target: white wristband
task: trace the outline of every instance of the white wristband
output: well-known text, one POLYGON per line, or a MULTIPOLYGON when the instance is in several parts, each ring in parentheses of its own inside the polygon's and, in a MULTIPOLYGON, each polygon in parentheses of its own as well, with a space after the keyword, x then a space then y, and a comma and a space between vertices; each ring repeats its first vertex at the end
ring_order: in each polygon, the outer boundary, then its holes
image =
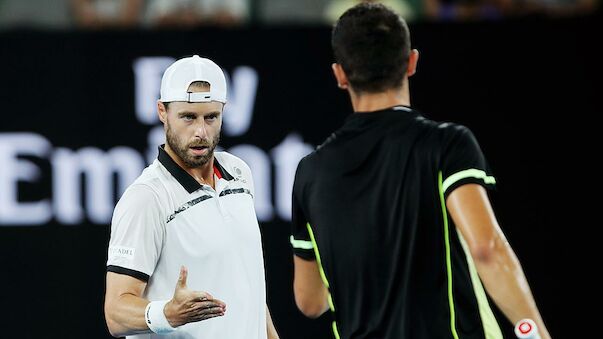
POLYGON ((145 312, 145 321, 151 331, 157 334, 164 334, 172 332, 178 330, 171 326, 166 318, 164 313, 164 309, 165 305, 170 301, 168 300, 164 300, 162 301, 153 301, 149 303, 146 307, 145 312))
POLYGON ((516 323, 514 330, 515 333, 518 339, 539 339, 541 338, 538 332, 537 326, 533 320, 527 318, 523 319, 516 323))

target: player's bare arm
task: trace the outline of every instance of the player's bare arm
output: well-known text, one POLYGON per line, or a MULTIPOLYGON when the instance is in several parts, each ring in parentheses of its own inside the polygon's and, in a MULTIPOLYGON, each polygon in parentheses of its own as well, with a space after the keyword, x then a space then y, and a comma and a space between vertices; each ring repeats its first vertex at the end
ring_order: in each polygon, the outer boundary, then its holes
MULTIPOLYGON (((105 312, 107 325, 110 332, 114 337, 151 332, 145 320, 145 308, 150 302, 142 297, 146 286, 146 282, 127 275, 107 271, 107 283, 105 299, 105 312)), ((187 323, 200 321, 224 315, 226 308, 225 303, 212 297, 208 292, 195 291, 188 289, 186 282, 188 273, 186 268, 182 266, 173 297, 165 306, 164 313, 167 320, 172 327, 177 327, 187 323)))
POLYGON ((313 318, 317 318, 328 310, 328 291, 321 278, 317 262, 313 260, 310 261, 302 259, 294 255, 294 292, 296 304, 302 313, 308 317, 313 318))
POLYGON ((518 259, 507 241, 499 226, 484 188, 476 184, 468 184, 459 187, 449 194, 446 204, 452 218, 458 229, 467 243, 477 270, 486 290, 507 318, 514 324, 524 318, 530 318, 536 322, 542 339, 551 338, 543 322, 518 259))

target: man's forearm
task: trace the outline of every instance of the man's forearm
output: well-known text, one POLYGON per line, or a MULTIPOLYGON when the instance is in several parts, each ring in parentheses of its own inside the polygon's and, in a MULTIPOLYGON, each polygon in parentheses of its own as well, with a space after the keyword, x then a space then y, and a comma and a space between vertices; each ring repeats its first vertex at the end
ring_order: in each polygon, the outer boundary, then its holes
POLYGON ((498 238, 491 254, 482 258, 476 258, 475 262, 476 268, 486 290, 500 309, 513 324, 524 318, 529 318, 535 321, 538 327, 542 339, 548 339, 550 336, 544 324, 520 264, 517 258, 507 242, 503 239, 498 238))
POLYGON ((150 333, 151 332, 146 323, 144 315, 145 309, 149 301, 139 297, 129 294, 125 294, 114 300, 105 304, 105 309, 106 319, 110 333, 115 337, 119 337, 127 335, 146 333, 150 333))

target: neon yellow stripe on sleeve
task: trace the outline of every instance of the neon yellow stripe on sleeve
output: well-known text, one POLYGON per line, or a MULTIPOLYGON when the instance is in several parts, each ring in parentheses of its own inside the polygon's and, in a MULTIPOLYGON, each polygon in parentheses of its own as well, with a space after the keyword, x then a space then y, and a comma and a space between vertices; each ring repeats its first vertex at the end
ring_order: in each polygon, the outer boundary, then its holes
POLYGON ((468 169, 456 173, 446 178, 443 183, 442 188, 442 192, 446 192, 449 187, 460 180, 470 177, 481 179, 487 184, 494 184, 497 182, 493 176, 488 176, 483 170, 475 169, 468 169))
POLYGON ((293 248, 299 249, 303 249, 307 250, 315 248, 314 247, 312 243, 312 241, 298 240, 294 239, 294 238, 292 235, 290 238, 290 243, 292 244, 293 248))

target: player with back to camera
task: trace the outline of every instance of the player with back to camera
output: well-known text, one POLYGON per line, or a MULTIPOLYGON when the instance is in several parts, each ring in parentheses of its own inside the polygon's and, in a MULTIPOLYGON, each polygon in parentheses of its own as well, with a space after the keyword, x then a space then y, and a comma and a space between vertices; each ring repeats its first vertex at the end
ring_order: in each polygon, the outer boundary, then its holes
POLYGON ((469 128, 453 123, 439 123, 428 119, 410 107, 409 78, 415 73, 419 53, 410 48, 410 35, 405 21, 382 4, 366 3, 351 8, 341 16, 332 31, 332 45, 336 62, 332 66, 338 86, 349 93, 354 112, 332 136, 299 163, 293 189, 292 245, 294 252, 294 290, 296 303, 302 312, 309 317, 318 317, 330 308, 334 315, 333 329, 337 338, 431 339, 435 338, 468 339, 502 338, 502 332, 489 304, 487 294, 513 324, 526 317, 535 320, 543 339, 550 339, 519 262, 499 226, 486 191, 496 183, 475 138, 469 128))

